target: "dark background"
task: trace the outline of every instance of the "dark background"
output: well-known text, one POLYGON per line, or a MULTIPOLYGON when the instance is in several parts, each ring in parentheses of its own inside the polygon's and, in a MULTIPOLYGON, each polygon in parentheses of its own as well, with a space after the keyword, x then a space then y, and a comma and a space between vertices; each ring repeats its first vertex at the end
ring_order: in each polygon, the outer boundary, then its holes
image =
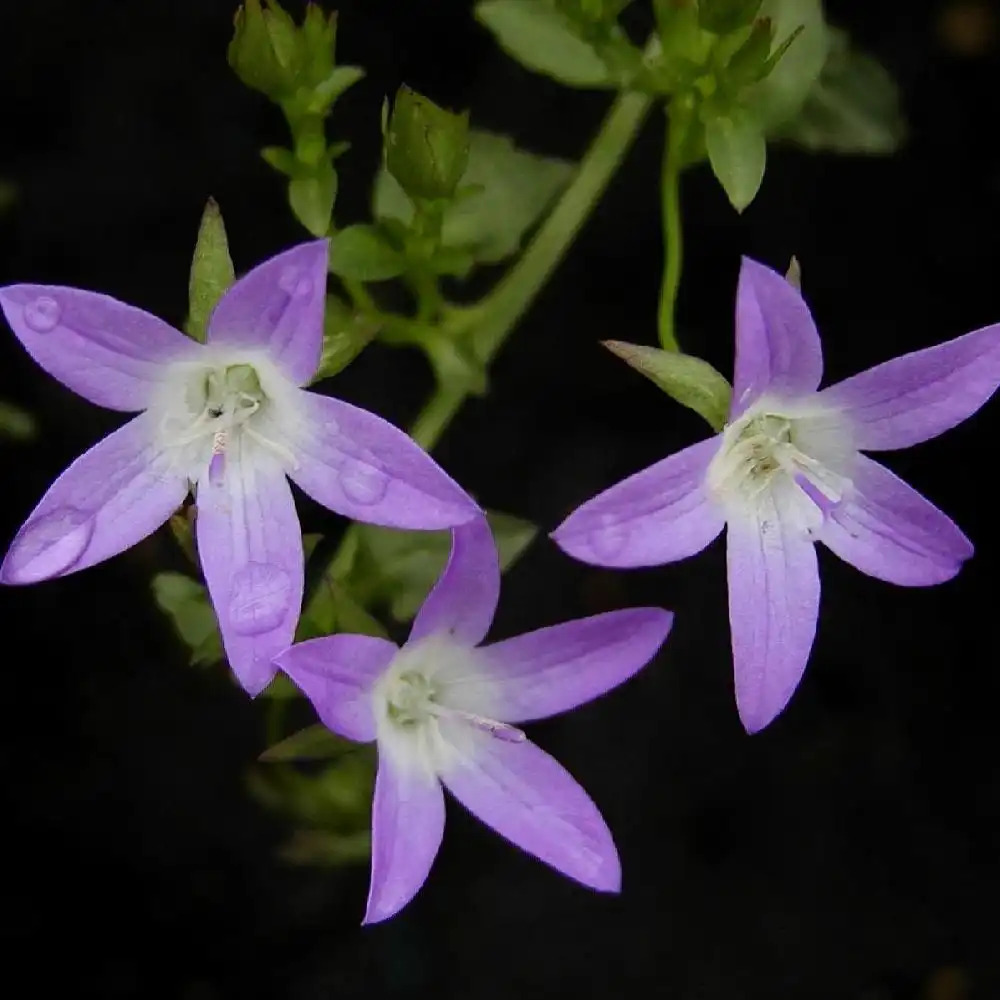
MULTIPOLYGON (((356 998, 671 997, 680 1000, 959 1000, 1000 996, 995 954, 1000 796, 994 610, 1000 551, 994 483, 1000 403, 945 436, 886 461, 953 516, 977 544, 977 554, 955 581, 932 590, 893 589, 821 554, 825 588, 816 651, 791 707, 763 734, 745 736, 733 706, 722 543, 682 565, 613 574, 573 563, 542 537, 507 579, 495 637, 610 608, 651 602, 675 609, 678 623, 662 655, 636 679, 603 700, 530 731, 585 784, 617 836, 626 878, 620 899, 592 895, 523 855, 450 804, 445 845, 426 888, 396 921, 361 930, 367 871, 289 868, 274 857, 289 828, 246 795, 244 773, 264 745, 260 711, 223 674, 186 668, 184 652, 146 594, 150 573, 177 558, 166 535, 79 576, 0 594, 5 647, 2 722, 4 981, 104 998, 356 998)), ((185 314, 187 271, 200 212, 209 194, 222 203, 238 270, 304 238, 258 148, 286 141, 279 112, 240 85, 225 63, 235 0, 38 0, 0 3, 0 173, 20 185, 20 204, 0 221, 0 281, 56 282, 102 290, 179 324, 185 314)), ((687 264, 678 313, 682 342, 730 373, 733 299, 740 252, 782 268, 795 252, 826 347, 828 381, 1000 319, 997 11, 988 4, 851 2, 829 2, 828 15, 886 63, 900 82, 912 136, 893 159, 833 158, 772 147, 762 193, 740 219, 703 167, 684 178, 687 264)), ((705 434, 703 425, 597 346, 602 337, 652 343, 661 255, 656 186, 662 125, 655 116, 576 246, 496 363, 491 396, 468 404, 436 455, 486 505, 536 520, 546 531, 597 490, 705 434)), ((504 58, 458 0, 342 0, 339 51, 369 75, 339 103, 330 133, 356 143, 341 165, 340 220, 365 219, 382 99, 403 81, 544 153, 578 156, 603 113, 605 96, 561 89, 504 58)), ((3 539, 9 539, 58 471, 121 419, 89 405, 37 369, 11 336, 0 338, 0 394, 37 413, 44 433, 35 445, 3 445, 3 539)), ((326 389, 406 423, 430 385, 421 357, 376 346, 326 389)), ((303 504, 307 529, 338 533, 339 519, 303 504)))

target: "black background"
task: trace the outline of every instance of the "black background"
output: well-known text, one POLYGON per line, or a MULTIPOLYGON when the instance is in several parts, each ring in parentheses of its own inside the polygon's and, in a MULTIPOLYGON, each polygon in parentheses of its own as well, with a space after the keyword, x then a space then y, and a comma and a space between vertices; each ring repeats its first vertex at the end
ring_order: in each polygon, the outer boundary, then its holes
MULTIPOLYGON (((816 650, 791 707, 763 734, 745 736, 732 703, 722 542, 681 565, 615 574, 573 563, 542 537, 506 580, 495 637, 614 607, 659 603, 679 616, 663 654, 622 690, 530 732, 573 771, 599 804, 619 842, 626 880, 619 899, 588 893, 524 856, 451 805, 444 847, 426 888, 396 921, 361 930, 366 870, 289 869, 273 856, 288 829, 245 794, 244 771, 263 746, 261 711, 222 674, 193 671, 147 594, 149 574, 177 558, 165 534, 77 577, 0 593, 5 665, 2 706, 4 980, 98 997, 255 998, 397 997, 672 997, 678 1000, 957 1000, 1000 996, 995 953, 1000 762, 994 721, 998 690, 994 609, 1000 554, 994 481, 1000 414, 996 400, 962 427, 886 462, 953 516, 977 544, 977 555, 951 584, 912 591, 875 582, 821 552, 824 593, 816 650)), ((225 63, 234 0, 41 0, 0 3, 0 172, 21 187, 19 206, 0 221, 0 281, 56 282, 98 289, 178 323, 185 315, 187 270, 201 208, 210 194, 221 202, 239 270, 305 237, 286 208, 282 181, 258 158, 259 147, 286 141, 279 112, 240 85, 225 63)), ((728 373, 739 253, 782 267, 795 252, 825 344, 828 383, 886 358, 1000 320, 996 239, 1000 218, 998 61, 987 4, 983 30, 963 42, 943 3, 837 2, 828 13, 889 66, 901 84, 912 136, 893 159, 833 158, 772 147, 762 193, 740 219, 703 167, 684 177, 687 258, 678 316, 682 341, 728 373)), ((572 252, 495 364, 490 397, 469 403, 435 454, 486 505, 533 519, 549 531, 577 504, 628 473, 705 435, 704 426, 597 346, 604 337, 652 343, 661 254, 656 187, 662 126, 656 115, 572 252)), ((459 0, 343 0, 339 54, 369 73, 339 104, 329 132, 355 145, 341 162, 340 221, 364 220, 382 99, 403 81, 544 153, 579 156, 608 99, 561 88, 505 59, 459 0)), ((3 536, 9 539, 59 470, 121 420, 82 401, 38 370, 10 336, 0 339, 0 394, 38 413, 44 435, 34 446, 3 445, 3 536)), ((421 357, 376 345, 327 389, 405 424, 430 386, 421 357)), ((303 502, 305 527, 336 534, 340 520, 303 502)))

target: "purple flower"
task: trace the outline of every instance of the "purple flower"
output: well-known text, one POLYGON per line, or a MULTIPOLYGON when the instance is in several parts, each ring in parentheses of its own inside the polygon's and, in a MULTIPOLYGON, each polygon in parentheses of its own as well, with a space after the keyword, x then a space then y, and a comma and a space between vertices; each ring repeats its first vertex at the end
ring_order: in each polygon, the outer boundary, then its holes
POLYGON ((0 288, 0 304, 10 326, 34 359, 49 373, 91 402, 119 411, 144 411, 81 456, 55 481, 16 536, 0 569, 0 580, 11 585, 32 583, 84 569, 131 547, 166 521, 192 488, 196 491, 198 551, 231 666, 247 691, 258 694, 276 672, 271 658, 291 643, 303 596, 302 535, 286 475, 318 502, 347 517, 391 527, 441 530, 480 515, 476 504, 407 435, 379 417, 341 401, 302 390, 318 367, 322 345, 328 246, 323 240, 301 244, 259 265, 230 288, 212 313, 206 344, 197 343, 150 314, 100 294, 66 287, 17 285, 0 288))
POLYGON ((930 586, 951 579, 974 550, 970 542, 948 517, 881 465, 860 452, 903 448, 939 435, 979 410, 1000 384, 1000 326, 988 327, 940 345, 899 357, 821 391, 822 357, 819 337, 808 308, 796 290, 776 272, 744 258, 737 292, 735 377, 728 422, 722 433, 662 460, 593 498, 570 515, 552 535, 561 548, 578 559, 603 566, 630 567, 662 564, 697 554, 727 526, 729 607, 738 713, 750 733, 767 726, 787 704, 803 673, 815 635, 820 588, 814 542, 818 541, 870 576, 906 586, 930 586))
POLYGON ((499 592, 499 567, 493 539, 484 518, 454 529, 450 562, 415 618, 409 640, 401 649, 385 639, 343 634, 302 642, 279 655, 276 661, 312 702, 325 726, 352 740, 377 741, 379 757, 372 816, 372 876, 365 923, 377 922, 395 914, 417 893, 427 876, 444 834, 443 785, 476 816, 519 847, 584 885, 603 891, 620 890, 620 864, 611 836, 594 803, 573 778, 512 724, 551 716, 589 701, 633 676, 655 653, 669 632, 673 615, 660 609, 642 608, 607 613, 542 629, 485 647, 480 646, 493 618, 499 592))

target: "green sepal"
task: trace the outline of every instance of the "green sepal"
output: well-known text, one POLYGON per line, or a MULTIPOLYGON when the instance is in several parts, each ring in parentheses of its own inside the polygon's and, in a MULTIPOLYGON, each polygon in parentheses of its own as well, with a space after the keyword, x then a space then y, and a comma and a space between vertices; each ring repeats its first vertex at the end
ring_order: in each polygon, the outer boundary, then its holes
POLYGON ((617 341, 604 341, 603 345, 677 401, 702 416, 716 432, 725 426, 729 410, 732 390, 727 380, 706 361, 691 355, 617 341))
POLYGON ((208 320, 211 313, 225 292, 235 281, 234 267, 230 254, 224 223, 218 204, 211 197, 207 203, 201 219, 189 277, 189 310, 184 332, 199 342, 205 342, 208 320))

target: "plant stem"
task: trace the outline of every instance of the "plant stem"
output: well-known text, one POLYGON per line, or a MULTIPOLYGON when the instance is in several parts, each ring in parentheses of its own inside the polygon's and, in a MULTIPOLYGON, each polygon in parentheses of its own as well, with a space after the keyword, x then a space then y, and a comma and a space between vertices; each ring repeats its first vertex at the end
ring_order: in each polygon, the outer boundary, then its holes
POLYGON ((661 184, 661 204, 665 259, 660 301, 658 326, 660 343, 665 350, 679 351, 675 327, 675 309, 682 268, 682 230, 679 191, 681 164, 681 153, 687 129, 688 121, 686 110, 672 107, 669 117, 661 184))
MULTIPOLYGON (((455 310, 450 324, 455 332, 462 328, 471 330, 475 353, 485 365, 492 359, 559 264, 630 148, 652 104, 652 97, 637 93, 624 93, 617 98, 577 169, 574 177, 521 256, 489 294, 473 307, 455 310)), ((438 385, 410 428, 410 434, 425 450, 432 450, 469 394, 465 389, 438 385)), ((324 574, 342 575, 349 567, 345 553, 356 540, 356 526, 351 524, 324 574)))

